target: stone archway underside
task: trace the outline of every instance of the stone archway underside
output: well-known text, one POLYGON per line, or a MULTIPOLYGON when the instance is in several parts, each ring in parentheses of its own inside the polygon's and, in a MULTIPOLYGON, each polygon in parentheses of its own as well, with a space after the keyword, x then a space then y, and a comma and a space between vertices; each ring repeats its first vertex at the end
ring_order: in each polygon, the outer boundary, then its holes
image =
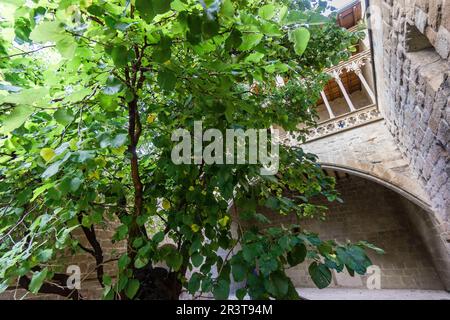
POLYGON ((436 269, 446 289, 450 290, 450 238, 447 225, 433 209, 429 197, 410 168, 408 161, 403 158, 391 135, 382 120, 370 124, 311 141, 302 145, 303 150, 318 155, 318 160, 324 169, 340 171, 372 181, 384 186, 402 196, 408 202, 417 206, 409 217, 425 244, 432 258, 436 269))
POLYGON ((371 179, 383 184, 388 187, 397 189, 396 191, 427 210, 430 210, 430 202, 429 198, 409 168, 408 162, 403 158, 392 137, 382 121, 378 121, 370 124, 328 136, 303 144, 302 148, 306 151, 317 155, 321 164, 325 167, 333 168, 337 168, 343 171, 347 170, 356 175, 371 179))

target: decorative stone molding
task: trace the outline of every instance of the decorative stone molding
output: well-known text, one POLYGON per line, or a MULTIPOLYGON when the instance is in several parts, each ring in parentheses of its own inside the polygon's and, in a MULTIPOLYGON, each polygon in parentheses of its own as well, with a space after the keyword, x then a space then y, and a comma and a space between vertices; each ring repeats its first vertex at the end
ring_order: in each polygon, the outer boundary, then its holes
POLYGON ((341 62, 336 66, 326 69, 325 72, 329 74, 335 78, 339 78, 343 71, 352 72, 358 73, 362 66, 366 65, 366 64, 371 62, 371 53, 370 49, 366 50, 352 56, 349 60, 341 62))
POLYGON ((383 119, 376 105, 370 105, 370 106, 362 108, 350 113, 340 116, 334 118, 321 123, 316 127, 310 129, 307 135, 307 141, 311 141, 317 139, 333 134, 352 128, 376 121, 383 119))

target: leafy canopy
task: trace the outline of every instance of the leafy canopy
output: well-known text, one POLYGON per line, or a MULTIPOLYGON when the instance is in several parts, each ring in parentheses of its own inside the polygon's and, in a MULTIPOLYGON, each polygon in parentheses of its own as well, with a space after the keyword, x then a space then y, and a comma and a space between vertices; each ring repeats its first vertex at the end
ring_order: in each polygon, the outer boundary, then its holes
POLYGON ((371 247, 368 243, 344 244, 323 240, 301 228, 301 219, 323 215, 325 208, 314 204, 314 198, 325 197, 331 202, 337 198, 333 180, 323 174, 314 157, 298 148, 280 146, 280 172, 273 176, 260 176, 259 165, 175 165, 170 158, 172 148, 171 133, 178 128, 192 129, 194 120, 202 120, 205 128, 267 129, 273 124, 292 132, 300 124, 313 125, 315 120, 314 106, 327 79, 322 70, 348 57, 360 36, 337 27, 333 21, 321 15, 324 5, 306 6, 304 1, 233 0, 115 0, 111 1, 95 0, 8 0, 1 3, 0 67, 0 292, 19 278, 19 284, 33 292, 51 292, 77 298, 73 291, 58 290, 51 286, 65 271, 62 264, 48 262, 85 250, 95 257, 97 278, 105 289, 104 298, 145 298, 142 272, 159 261, 166 262, 178 292, 183 285, 190 293, 211 292, 217 300, 229 297, 231 281, 246 283, 237 293, 237 297, 293 299, 299 298, 284 270, 308 260, 310 276, 319 288, 327 287, 331 280, 331 269, 364 274, 370 262, 362 248, 371 247), (116 228, 110 242, 126 242, 127 251, 117 253, 117 274, 106 275, 103 270, 106 258, 97 238, 98 231, 108 225, 116 228), (269 210, 275 214, 294 215, 297 224, 270 226, 269 210), (231 236, 231 222, 238 227, 238 235, 231 236), (276 76, 284 78, 285 86, 276 85, 276 76), (89 248, 80 244, 83 236, 89 241, 89 248), (218 256, 219 249, 227 252, 226 256, 218 256))

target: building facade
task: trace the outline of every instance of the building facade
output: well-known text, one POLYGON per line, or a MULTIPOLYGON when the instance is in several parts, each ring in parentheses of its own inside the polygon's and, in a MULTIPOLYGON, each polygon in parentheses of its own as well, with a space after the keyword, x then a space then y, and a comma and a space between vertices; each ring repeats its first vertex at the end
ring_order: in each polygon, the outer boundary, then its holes
MULTIPOLYGON (((360 44, 358 52, 349 60, 326 71, 333 77, 323 92, 318 107, 319 119, 317 127, 310 129, 307 142, 301 146, 307 151, 316 154, 325 171, 337 179, 337 187, 344 200, 343 204, 328 204, 329 212, 325 221, 303 221, 303 227, 319 233, 324 239, 348 240, 367 240, 387 251, 384 256, 372 256, 373 264, 381 270, 381 289, 450 290, 450 235, 449 231, 450 187, 449 127, 450 115, 450 71, 449 62, 450 40, 450 0, 373 0, 353 2, 338 13, 338 23, 343 27, 354 30, 361 22, 365 23, 367 36, 360 44)), ((367 289, 367 277, 351 277, 345 274, 333 274, 333 287, 367 289)), ((313 287, 304 266, 289 271, 297 287, 313 287)), ((295 143, 287 134, 288 143, 295 143)), ((286 222, 285 217, 277 223, 286 222)))

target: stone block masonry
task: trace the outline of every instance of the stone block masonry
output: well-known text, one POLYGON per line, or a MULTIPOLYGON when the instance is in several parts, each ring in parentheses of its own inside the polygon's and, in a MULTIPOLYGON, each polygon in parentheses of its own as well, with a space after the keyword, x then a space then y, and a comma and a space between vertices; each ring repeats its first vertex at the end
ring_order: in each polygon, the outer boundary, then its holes
MULTIPOLYGON (((381 289, 420 289, 443 290, 442 281, 436 270, 434 260, 428 248, 426 241, 434 241, 433 234, 428 223, 427 213, 398 194, 378 184, 362 178, 347 175, 338 180, 337 188, 340 193, 344 203, 321 201, 317 203, 330 207, 325 221, 305 218, 298 221, 294 215, 283 216, 278 214, 270 214, 270 218, 273 225, 299 223, 301 227, 309 231, 318 233, 323 240, 331 239, 344 243, 348 240, 355 242, 361 240, 366 240, 384 249, 386 254, 380 255, 370 252, 373 264, 379 266, 381 270, 381 289), (421 231, 427 234, 429 238, 425 240, 420 236, 421 231)), ((331 287, 352 288, 366 289, 367 276, 358 276, 352 277, 346 273, 334 273, 331 287)), ((297 287, 314 287, 308 272, 308 261, 296 267, 289 269, 288 273, 297 287)))
POLYGON ((449 155, 450 139, 450 65, 449 61, 450 49, 450 0, 427 0, 393 1, 379 0, 372 3, 382 7, 382 24, 374 32, 373 40, 375 51, 384 53, 375 57, 375 64, 379 97, 379 106, 388 127, 404 157, 408 160, 410 168, 422 185, 430 200, 437 217, 443 224, 448 224, 450 211, 450 159, 449 155))

